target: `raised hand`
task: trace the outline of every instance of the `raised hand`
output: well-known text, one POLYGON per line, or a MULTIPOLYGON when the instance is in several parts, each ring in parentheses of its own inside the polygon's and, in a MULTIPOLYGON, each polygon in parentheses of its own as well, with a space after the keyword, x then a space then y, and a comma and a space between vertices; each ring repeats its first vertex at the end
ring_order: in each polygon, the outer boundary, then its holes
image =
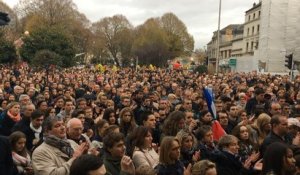
POLYGON ((126 173, 130 173, 128 174, 134 175, 135 173, 135 167, 133 163, 133 162, 130 157, 126 156, 123 156, 121 160, 121 171, 122 171, 126 173))

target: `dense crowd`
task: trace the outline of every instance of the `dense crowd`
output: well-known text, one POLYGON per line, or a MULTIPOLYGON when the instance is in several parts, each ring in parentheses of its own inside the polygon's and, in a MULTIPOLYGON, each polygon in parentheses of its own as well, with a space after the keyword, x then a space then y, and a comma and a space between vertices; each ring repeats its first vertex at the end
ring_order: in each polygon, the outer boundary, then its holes
POLYGON ((1 66, 0 74, 0 174, 49 175, 125 175, 237 175, 241 174, 286 175, 300 174, 300 76, 291 81, 288 76, 252 73, 230 73, 214 75, 203 74, 179 68, 168 68, 142 67, 137 70, 129 68, 94 67, 59 69, 54 67, 44 70, 34 70, 27 66, 1 66), (209 108, 203 92, 205 88, 212 88, 216 115, 209 108), (223 131, 221 137, 215 137, 216 125, 223 131))

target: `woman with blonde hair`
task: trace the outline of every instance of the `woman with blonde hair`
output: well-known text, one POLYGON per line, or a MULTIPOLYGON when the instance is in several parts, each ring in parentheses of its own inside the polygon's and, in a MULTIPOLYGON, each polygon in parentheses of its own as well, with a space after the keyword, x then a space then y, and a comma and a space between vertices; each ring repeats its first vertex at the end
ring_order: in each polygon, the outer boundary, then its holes
POLYGON ((208 160, 204 160, 200 161, 194 164, 192 168, 192 174, 190 175, 217 175, 216 166, 214 163, 208 160))
POLYGON ((255 132, 253 138, 254 136, 254 142, 258 143, 260 146, 263 142, 263 141, 267 135, 268 135, 271 130, 271 123, 270 125, 271 118, 268 114, 264 113, 263 113, 261 114, 260 114, 252 126, 255 132))
POLYGON ((7 109, 8 110, 3 111, 3 112, 0 116, 0 135, 8 136, 12 133, 11 131, 14 125, 21 120, 20 109, 20 104, 17 102, 12 102, 8 104, 7 109))
POLYGON ((182 130, 177 133, 176 137, 179 141, 181 146, 181 153, 180 160, 184 165, 186 168, 190 163, 192 164, 200 159, 200 153, 199 149, 198 151, 196 150, 197 140, 193 134, 194 133, 192 133, 188 131, 182 130))

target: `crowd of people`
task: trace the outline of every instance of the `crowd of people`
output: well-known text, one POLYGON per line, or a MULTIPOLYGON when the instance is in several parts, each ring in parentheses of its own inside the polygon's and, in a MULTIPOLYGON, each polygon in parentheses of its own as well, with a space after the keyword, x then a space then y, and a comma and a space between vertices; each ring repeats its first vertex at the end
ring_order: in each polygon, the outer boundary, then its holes
POLYGON ((157 68, 140 67, 139 69, 102 67, 100 71, 96 67, 40 70, 22 66, 1 66, 0 71, 0 174, 11 175, 121 175, 244 175, 293 175, 300 174, 300 76, 291 81, 288 76, 261 74, 256 72, 244 73, 230 73, 214 75, 202 74, 185 69, 157 68), (210 110, 203 93, 204 88, 212 88, 216 114, 210 110), (217 123, 224 132, 219 138, 215 137, 217 123))

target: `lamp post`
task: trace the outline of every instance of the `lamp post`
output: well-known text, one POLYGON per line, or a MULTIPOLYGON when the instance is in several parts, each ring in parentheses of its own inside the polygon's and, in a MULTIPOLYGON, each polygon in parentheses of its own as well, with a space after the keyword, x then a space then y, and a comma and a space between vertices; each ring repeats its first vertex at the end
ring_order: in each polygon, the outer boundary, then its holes
POLYGON ((219 60, 220 44, 220 22, 221 18, 220 20, 221 16, 221 0, 219 0, 219 11, 218 24, 217 39, 217 49, 216 64, 216 74, 218 74, 219 70, 219 60))

